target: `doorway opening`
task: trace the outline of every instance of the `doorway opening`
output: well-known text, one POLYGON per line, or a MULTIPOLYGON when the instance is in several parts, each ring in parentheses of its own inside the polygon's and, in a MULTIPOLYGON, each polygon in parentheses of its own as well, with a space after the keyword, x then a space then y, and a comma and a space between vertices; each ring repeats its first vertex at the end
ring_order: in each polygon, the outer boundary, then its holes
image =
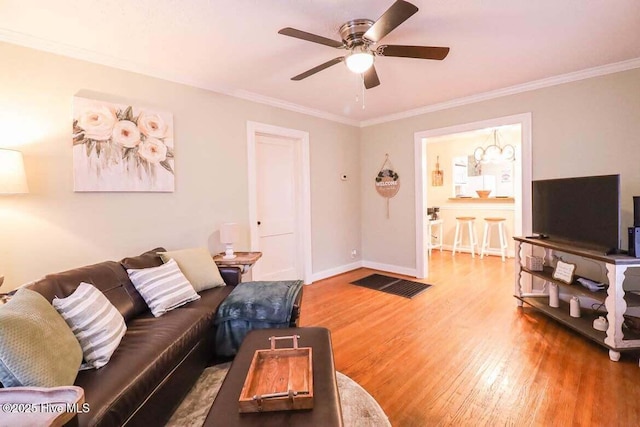
POLYGON ((310 181, 309 136, 307 132, 249 121, 247 123, 248 163, 249 224, 251 251, 259 251, 263 253, 262 259, 252 267, 252 280, 280 280, 301 279, 307 284, 312 282, 310 181))
MULTIPOLYGON (((512 178, 513 182, 514 224, 513 236, 531 233, 531 113, 520 114, 431 130, 414 133, 415 153, 416 213, 416 277, 425 278, 428 274, 428 261, 427 257, 428 241, 431 237, 424 231, 428 220, 426 207, 429 203, 427 189, 431 182, 427 173, 429 164, 435 164, 436 158, 428 158, 428 144, 436 138, 468 132, 480 131, 484 129, 512 125, 519 126, 520 142, 515 153, 515 159, 512 178)), ((449 169, 451 177, 444 177, 444 186, 451 186, 451 195, 455 196, 453 169, 449 169)))

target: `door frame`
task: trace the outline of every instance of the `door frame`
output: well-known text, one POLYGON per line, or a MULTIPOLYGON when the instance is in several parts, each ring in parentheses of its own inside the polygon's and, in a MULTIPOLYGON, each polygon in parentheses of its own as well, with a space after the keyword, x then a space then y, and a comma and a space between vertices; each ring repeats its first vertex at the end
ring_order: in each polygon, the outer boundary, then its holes
POLYGON ((256 136, 263 135, 286 138, 292 140, 297 146, 296 172, 299 177, 300 187, 299 192, 296 196, 297 201, 296 224, 300 247, 303 253, 301 257, 303 272, 303 280, 306 285, 312 283, 312 261, 310 175, 309 134, 308 132, 257 122, 247 121, 248 184, 249 206, 249 226, 251 250, 255 251, 259 250, 259 236, 257 222, 257 181, 256 136))
POLYGON ((516 180, 520 177, 520 186, 515 188, 515 226, 514 235, 530 234, 532 226, 531 213, 532 145, 531 113, 518 114, 447 127, 417 132, 414 135, 415 167, 416 231, 416 277, 425 278, 428 274, 428 261, 425 253, 424 219, 426 215, 425 206, 427 202, 426 190, 428 182, 427 171, 427 138, 441 136, 506 125, 521 125, 521 138, 520 151, 516 153, 520 168, 516 167, 516 180), (519 169, 521 175, 517 174, 519 169))

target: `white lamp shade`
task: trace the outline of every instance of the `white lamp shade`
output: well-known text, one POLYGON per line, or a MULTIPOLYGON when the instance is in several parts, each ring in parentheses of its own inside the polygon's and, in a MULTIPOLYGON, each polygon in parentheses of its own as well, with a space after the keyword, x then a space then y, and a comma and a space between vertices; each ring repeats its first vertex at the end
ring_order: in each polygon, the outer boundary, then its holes
POLYGON ((220 239, 222 243, 234 243, 238 240, 239 234, 239 227, 237 223, 222 223, 220 230, 220 239))
POLYGON ((356 48, 345 58, 346 64, 348 69, 353 72, 359 74, 363 73, 369 69, 373 65, 374 61, 374 56, 369 52, 361 48, 356 48))
POLYGON ((0 194, 15 194, 28 193, 28 189, 22 153, 18 151, 6 149, 0 149, 0 194))

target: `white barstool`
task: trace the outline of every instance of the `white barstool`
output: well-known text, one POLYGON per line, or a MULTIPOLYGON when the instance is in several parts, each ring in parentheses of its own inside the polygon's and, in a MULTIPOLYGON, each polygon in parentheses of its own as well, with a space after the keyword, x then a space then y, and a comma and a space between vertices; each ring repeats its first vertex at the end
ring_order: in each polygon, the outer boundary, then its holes
POLYGON ((456 225, 453 249, 452 255, 455 255, 457 249, 469 249, 471 253, 472 257, 475 257, 475 249, 477 245, 477 239, 475 229, 475 217, 456 217, 456 225), (462 243, 465 226, 466 226, 469 242, 469 246, 463 246, 462 243))
POLYGON ((432 250, 433 249, 439 248, 440 252, 442 252, 443 230, 443 220, 439 219, 437 220, 431 220, 427 221, 427 230, 428 242, 427 244, 428 256, 431 256, 432 250), (434 227, 438 228, 437 234, 434 234, 434 227))
POLYGON ((487 251, 487 250, 491 249, 489 245, 490 243, 491 232, 494 226, 497 226, 500 242, 500 247, 495 249, 499 249, 503 261, 504 263, 507 249, 507 240, 505 231, 504 226, 506 219, 497 217, 489 217, 484 219, 485 221, 482 246, 481 251, 481 260, 487 251))

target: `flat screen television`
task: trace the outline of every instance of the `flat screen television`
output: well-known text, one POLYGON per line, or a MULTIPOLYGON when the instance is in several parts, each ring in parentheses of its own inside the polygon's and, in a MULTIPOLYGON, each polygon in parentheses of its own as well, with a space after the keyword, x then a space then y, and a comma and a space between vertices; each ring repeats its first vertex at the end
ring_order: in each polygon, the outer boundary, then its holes
POLYGON ((617 253, 620 246, 620 175, 606 175, 559 179, 537 180, 532 182, 532 231, 542 237, 547 237, 557 240, 573 242, 592 249, 602 250, 607 253, 617 253))

